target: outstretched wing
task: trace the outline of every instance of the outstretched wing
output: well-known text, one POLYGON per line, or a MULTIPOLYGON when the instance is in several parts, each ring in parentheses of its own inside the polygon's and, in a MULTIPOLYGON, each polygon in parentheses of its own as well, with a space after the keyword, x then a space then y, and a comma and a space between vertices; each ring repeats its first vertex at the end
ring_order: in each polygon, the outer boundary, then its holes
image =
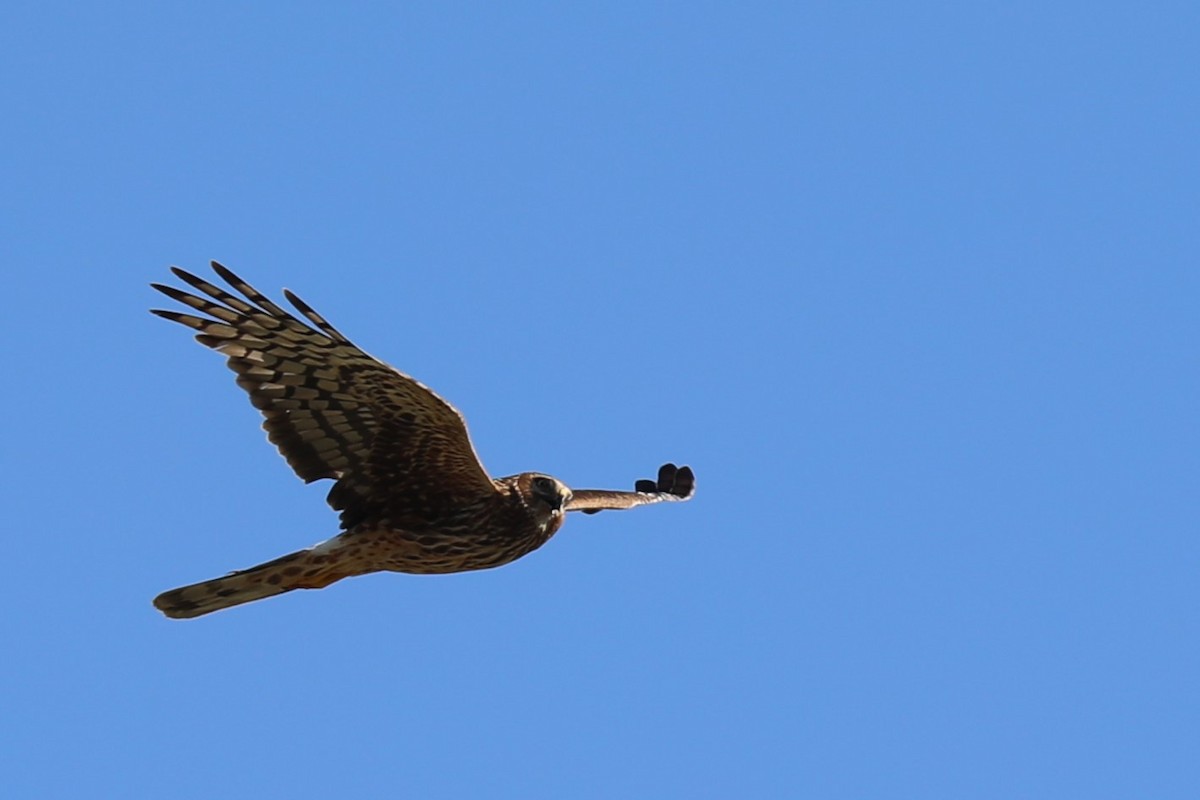
POLYGON ((175 266, 172 272, 205 296, 199 296, 162 284, 151 286, 207 317, 154 309, 152 313, 194 329, 199 342, 226 355, 239 385, 249 393, 252 404, 267 418, 262 427, 296 473, 306 482, 329 478, 337 480, 327 499, 341 514, 346 529, 365 519, 382 516, 436 520, 441 515, 497 490, 476 456, 460 413, 425 386, 363 352, 290 291, 283 294, 312 325, 308 325, 278 306, 222 265, 212 262, 214 271, 245 297, 245 301, 175 266))
POLYGON ((671 501, 687 501, 695 494, 695 476, 689 466, 677 467, 669 462, 660 467, 657 481, 637 480, 634 492, 585 489, 573 491, 573 496, 567 506, 567 511, 581 511, 588 514, 596 513, 602 510, 614 510, 627 509, 642 505, 671 501))

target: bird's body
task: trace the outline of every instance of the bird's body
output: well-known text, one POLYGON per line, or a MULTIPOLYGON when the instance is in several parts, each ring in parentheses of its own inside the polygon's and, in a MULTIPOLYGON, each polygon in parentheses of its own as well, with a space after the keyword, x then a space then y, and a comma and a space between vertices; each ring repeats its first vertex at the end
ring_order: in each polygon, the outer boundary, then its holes
POLYGON ((380 571, 432 574, 486 569, 508 563, 544 545, 562 525, 566 510, 590 512, 691 498, 695 482, 688 467, 662 466, 657 481, 638 481, 636 491, 572 490, 551 476, 531 472, 492 480, 481 467, 459 413, 426 387, 361 351, 294 295, 284 293, 313 326, 301 322, 214 261, 213 268, 249 302, 177 268, 174 273, 207 296, 202 298, 162 284, 154 287, 207 317, 157 310, 153 313, 194 328, 200 342, 225 354, 241 385, 265 416, 264 428, 298 475, 305 480, 335 479, 328 502, 341 513, 343 532, 321 544, 227 576, 165 592, 155 599, 155 606, 171 617, 191 617, 300 588, 321 588, 343 578, 380 571))

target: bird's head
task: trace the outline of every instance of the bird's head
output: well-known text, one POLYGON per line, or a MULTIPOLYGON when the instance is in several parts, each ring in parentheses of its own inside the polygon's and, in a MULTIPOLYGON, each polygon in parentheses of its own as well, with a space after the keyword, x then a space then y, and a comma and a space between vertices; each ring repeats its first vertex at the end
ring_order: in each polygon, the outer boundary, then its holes
POLYGON ((572 496, 571 490, 560 481, 550 476, 538 473, 525 473, 519 476, 518 486, 526 505, 534 512, 535 516, 551 519, 560 518, 572 496))

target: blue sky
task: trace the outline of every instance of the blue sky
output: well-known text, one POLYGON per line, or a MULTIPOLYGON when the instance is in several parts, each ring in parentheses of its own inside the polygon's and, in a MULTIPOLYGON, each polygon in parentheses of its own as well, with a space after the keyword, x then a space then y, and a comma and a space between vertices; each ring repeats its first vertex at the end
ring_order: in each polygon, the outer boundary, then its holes
POLYGON ((1200 790, 1198 299, 1200 89, 1196 5, 1075 3, 175 4, 17 4, 3 25, 3 164, 5 537, 0 673, 0 772, 13 797, 465 797, 1194 798, 1200 790), (449 577, 374 575, 185 622, 166 621, 149 604, 156 592, 291 552, 337 531, 321 487, 301 485, 265 440, 257 416, 217 357, 147 311, 170 263, 203 272, 215 257, 272 295, 290 287, 367 350, 431 385, 463 411, 485 465, 495 474, 541 469, 573 485, 627 487, 668 459, 694 466, 700 487, 693 503, 572 519, 547 547, 504 569, 449 577))

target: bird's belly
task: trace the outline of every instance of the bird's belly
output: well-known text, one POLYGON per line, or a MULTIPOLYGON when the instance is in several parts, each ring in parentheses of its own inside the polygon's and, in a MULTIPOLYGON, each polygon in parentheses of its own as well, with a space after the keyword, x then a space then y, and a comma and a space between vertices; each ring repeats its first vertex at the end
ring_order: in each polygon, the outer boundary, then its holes
POLYGON ((390 571, 414 574, 442 574, 493 568, 512 562, 544 544, 550 535, 534 531, 528 536, 487 537, 476 534, 456 534, 432 531, 415 532, 389 527, 373 527, 369 529, 356 529, 342 535, 341 555, 362 564, 366 571, 390 571))

